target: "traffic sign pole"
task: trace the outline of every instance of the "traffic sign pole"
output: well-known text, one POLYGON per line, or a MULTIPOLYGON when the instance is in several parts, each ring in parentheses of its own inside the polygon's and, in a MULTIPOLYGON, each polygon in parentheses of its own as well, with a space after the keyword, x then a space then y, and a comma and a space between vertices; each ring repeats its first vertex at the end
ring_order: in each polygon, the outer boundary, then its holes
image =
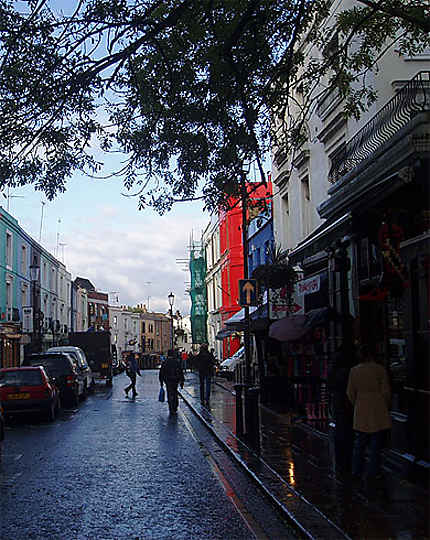
MULTIPOLYGON (((249 307, 252 295, 255 297, 255 287, 249 282, 244 285, 245 298, 244 313, 245 324, 244 333, 245 376, 244 401, 244 429, 245 435, 255 448, 259 448, 259 425, 258 402, 258 389, 254 388, 250 393, 252 383, 251 372, 250 330, 250 318, 249 307)), ((248 240, 247 236, 248 232, 247 223, 247 201, 248 197, 246 181, 246 174, 242 170, 241 187, 242 219, 243 267, 244 273, 244 278, 248 279, 249 268, 248 267, 248 240)), ((236 416, 241 415, 243 411, 239 411, 236 407, 236 416)))

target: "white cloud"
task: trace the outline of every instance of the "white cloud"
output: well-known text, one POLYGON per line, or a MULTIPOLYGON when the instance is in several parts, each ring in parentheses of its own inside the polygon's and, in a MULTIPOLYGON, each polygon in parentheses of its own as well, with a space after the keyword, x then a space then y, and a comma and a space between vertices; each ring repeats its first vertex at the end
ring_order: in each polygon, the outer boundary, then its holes
MULTIPOLYGON (((201 214, 193 217, 174 213, 166 217, 154 217, 140 222, 134 219, 118 228, 101 220, 99 228, 92 225, 89 229, 83 224, 79 224, 66 239, 67 247, 66 264, 74 276, 78 275, 90 279, 97 289, 106 292, 118 291, 120 303, 135 305, 139 303, 147 303, 150 296, 150 309, 163 312, 168 310, 167 296, 171 290, 175 295, 175 307, 185 313, 189 312, 190 302, 185 290, 185 282, 189 280, 189 274, 182 271, 183 265, 177 263, 177 259, 184 259, 188 257, 188 243, 191 232, 198 224, 202 228, 208 219, 201 214)), ((97 221, 97 215, 92 221, 97 221)), ((101 211, 100 216, 106 213, 101 211)))
MULTIPOLYGON (((169 309, 167 297, 171 290, 175 295, 175 308, 186 314, 191 306, 185 283, 190 280, 189 273, 182 270, 183 265, 177 263, 177 259, 186 259, 189 255, 188 249, 191 233, 197 240, 209 220, 209 215, 203 212, 201 202, 177 204, 169 214, 160 217, 150 210, 138 211, 136 198, 120 197, 121 185, 117 183, 100 183, 74 178, 65 193, 45 205, 43 217, 42 245, 61 260, 65 263, 73 278, 77 276, 88 278, 98 290, 106 292, 116 291, 122 304, 133 305, 150 302, 151 310, 165 312, 169 309)), ((38 241, 41 221, 41 195, 29 187, 15 190, 16 194, 24 194, 26 198, 14 199, 11 211, 25 231, 38 241)))

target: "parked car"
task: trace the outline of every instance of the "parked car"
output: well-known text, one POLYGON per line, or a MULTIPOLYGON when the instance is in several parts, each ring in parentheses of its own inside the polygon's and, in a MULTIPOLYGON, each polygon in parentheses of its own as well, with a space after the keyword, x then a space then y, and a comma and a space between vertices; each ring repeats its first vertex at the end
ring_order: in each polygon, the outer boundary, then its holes
POLYGON ((242 346, 230 357, 224 360, 219 366, 217 371, 217 375, 224 378, 228 380, 234 380, 234 374, 236 366, 240 364, 240 363, 244 358, 244 347, 242 346))
POLYGON ((51 378, 54 378, 60 391, 60 398, 63 404, 78 406, 80 398, 84 398, 86 394, 86 376, 78 368, 74 360, 68 353, 58 352, 45 352, 47 353, 34 354, 27 356, 24 360, 23 365, 30 366, 43 366, 51 378))
POLYGON ((54 421, 60 405, 59 391, 54 381, 48 375, 45 369, 41 366, 32 366, 30 367, 17 367, 0 369, 0 400, 6 415, 34 412, 44 412, 49 421, 54 421))
POLYGON ((77 368, 81 373, 84 378, 85 382, 85 389, 84 391, 85 395, 94 388, 94 379, 92 371, 89 365, 88 360, 84 352, 81 348, 74 346, 58 346, 56 347, 52 347, 47 350, 47 352, 64 352, 68 354, 73 358, 76 363, 77 368))

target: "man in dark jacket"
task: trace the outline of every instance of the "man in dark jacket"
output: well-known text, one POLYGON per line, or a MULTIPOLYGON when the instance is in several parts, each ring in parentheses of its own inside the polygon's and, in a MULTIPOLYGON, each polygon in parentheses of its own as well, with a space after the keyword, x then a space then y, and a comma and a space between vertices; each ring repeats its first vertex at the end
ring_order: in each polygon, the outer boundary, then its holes
POLYGON ((208 344, 202 344, 198 355, 194 358, 194 362, 199 372, 200 386, 200 402, 209 405, 211 386, 211 380, 214 370, 216 361, 214 356, 208 349, 208 344))
POLYGON ((174 352, 170 350, 167 358, 163 362, 160 369, 159 376, 160 385, 166 384, 167 394, 167 398, 170 414, 176 414, 178 407, 178 385, 180 385, 182 389, 184 385, 184 374, 180 360, 174 356, 174 352))
POLYGON ((131 381, 129 386, 128 386, 123 390, 128 398, 128 393, 131 389, 133 398, 138 394, 136 390, 136 381, 137 375, 141 376, 138 364, 134 354, 130 352, 127 358, 127 363, 126 372, 131 381))

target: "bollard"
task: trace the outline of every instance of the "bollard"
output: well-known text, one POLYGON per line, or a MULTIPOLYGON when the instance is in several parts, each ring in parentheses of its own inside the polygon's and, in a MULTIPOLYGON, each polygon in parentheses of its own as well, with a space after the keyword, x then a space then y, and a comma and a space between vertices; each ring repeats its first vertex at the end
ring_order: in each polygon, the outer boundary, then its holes
POLYGON ((246 436, 248 441, 256 451, 260 449, 260 424, 259 401, 259 387, 249 387, 245 389, 245 418, 246 436))
POLYGON ((242 391, 244 384, 236 384, 232 387, 234 387, 236 398, 236 435, 240 437, 244 432, 243 409, 242 391))

